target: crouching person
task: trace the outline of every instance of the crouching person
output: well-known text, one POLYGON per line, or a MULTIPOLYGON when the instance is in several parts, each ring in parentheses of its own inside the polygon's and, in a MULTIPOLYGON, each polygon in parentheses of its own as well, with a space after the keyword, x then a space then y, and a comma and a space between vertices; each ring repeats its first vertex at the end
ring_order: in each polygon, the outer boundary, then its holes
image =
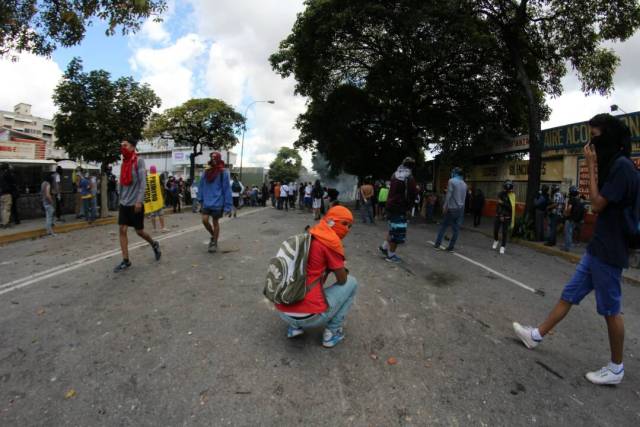
MULTIPOLYGON (((289 298, 293 300, 300 299, 292 303, 277 303, 276 307, 280 316, 288 325, 287 338, 293 338, 303 334, 305 329, 325 326, 322 343, 323 347, 332 348, 344 339, 343 325, 346 317, 353 303, 358 285, 356 280, 345 267, 345 255, 342 241, 350 231, 353 221, 352 213, 342 205, 331 208, 320 222, 309 230, 308 234, 295 236, 282 245, 290 250, 279 250, 277 259, 286 259, 290 266, 286 271, 302 272, 301 277, 290 277, 282 282, 280 289, 282 298, 270 298, 269 293, 270 282, 268 277, 264 295, 276 302, 286 300, 286 294, 290 292, 289 283, 299 279, 303 283, 298 297, 289 298), (324 284, 331 272, 335 277, 335 283, 325 288, 324 284), (300 269, 300 262, 305 259, 305 253, 307 261, 306 269, 300 269), (295 255, 290 256, 292 246, 294 249, 295 255), (295 241, 300 243, 296 249, 295 241)), ((278 291, 277 286, 272 286, 271 291, 278 291)))

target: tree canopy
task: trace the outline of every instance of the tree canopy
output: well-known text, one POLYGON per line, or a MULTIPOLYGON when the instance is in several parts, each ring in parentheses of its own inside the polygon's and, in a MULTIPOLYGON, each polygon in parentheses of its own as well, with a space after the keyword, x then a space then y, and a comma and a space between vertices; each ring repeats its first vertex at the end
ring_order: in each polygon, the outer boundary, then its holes
MULTIPOLYGON (((63 77, 54 92, 53 99, 58 111, 54 117, 55 134, 58 138, 56 144, 65 149, 71 158, 102 163, 103 174, 108 165, 118 160, 120 156, 120 142, 124 139, 135 141, 141 140, 144 127, 154 108, 161 106, 161 101, 147 84, 140 84, 130 77, 121 77, 113 82, 109 73, 104 70, 84 71, 81 59, 74 58, 69 64, 63 77)), ((103 191, 104 201, 102 208, 106 208, 106 191, 103 191)))
POLYGON ((85 35, 87 27, 91 25, 94 19, 104 20, 107 24, 106 35, 114 35, 119 28, 123 34, 138 30, 142 22, 150 16, 157 16, 166 10, 166 0, 16 0, 3 0, 0 4, 0 57, 10 52, 31 52, 38 55, 50 55, 58 45, 67 47, 79 44, 85 35))
POLYGON ((294 182, 299 178, 302 165, 302 160, 300 155, 296 149, 285 147, 281 147, 276 157, 269 167, 269 178, 274 181, 286 183, 294 182))
POLYGON ((195 157, 202 154, 202 148, 206 147, 216 150, 228 150, 238 143, 237 135, 245 124, 245 118, 222 100, 207 98, 201 99, 192 99, 179 106, 168 109, 163 113, 154 115, 145 133, 147 137, 166 136, 174 140, 177 146, 192 148, 190 177, 193 181, 195 171, 195 157))

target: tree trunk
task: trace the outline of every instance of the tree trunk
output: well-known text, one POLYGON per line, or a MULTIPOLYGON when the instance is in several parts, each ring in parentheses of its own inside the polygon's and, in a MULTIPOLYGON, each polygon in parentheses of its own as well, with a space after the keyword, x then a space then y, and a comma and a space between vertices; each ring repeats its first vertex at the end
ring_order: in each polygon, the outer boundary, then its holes
POLYGON ((101 169, 100 192, 100 217, 104 218, 108 216, 108 192, 107 188, 108 188, 107 176, 106 171, 107 165, 103 162, 101 165, 101 169))

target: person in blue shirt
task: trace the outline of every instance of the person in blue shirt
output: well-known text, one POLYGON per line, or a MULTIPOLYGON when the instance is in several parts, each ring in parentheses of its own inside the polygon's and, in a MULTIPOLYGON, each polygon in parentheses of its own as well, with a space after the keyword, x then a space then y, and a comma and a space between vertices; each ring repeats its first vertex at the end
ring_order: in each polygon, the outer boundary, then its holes
POLYGON ((622 270, 628 267, 629 250, 623 221, 625 208, 632 206, 640 189, 638 171, 630 158, 631 148, 631 133, 628 127, 619 119, 607 114, 600 114, 590 119, 591 142, 584 147, 584 153, 588 168, 590 201, 593 212, 598 214, 592 239, 572 278, 565 286, 560 299, 545 321, 535 328, 514 322, 513 326, 516 334, 529 349, 535 348, 546 334, 554 328, 568 313, 573 305, 578 305, 585 296, 594 290, 597 312, 606 319, 611 355, 610 362, 599 370, 587 373, 585 378, 594 384, 605 385, 619 384, 624 377, 623 357, 624 335, 624 324, 621 312, 621 292, 622 270))
POLYGON ((202 221, 204 226, 211 236, 208 250, 211 254, 217 251, 217 244, 220 231, 219 219, 225 214, 230 216, 233 208, 233 202, 230 181, 230 173, 226 168, 219 152, 211 152, 209 166, 204 173, 199 182, 197 196, 201 207, 202 221), (210 217, 213 225, 209 221, 210 217))

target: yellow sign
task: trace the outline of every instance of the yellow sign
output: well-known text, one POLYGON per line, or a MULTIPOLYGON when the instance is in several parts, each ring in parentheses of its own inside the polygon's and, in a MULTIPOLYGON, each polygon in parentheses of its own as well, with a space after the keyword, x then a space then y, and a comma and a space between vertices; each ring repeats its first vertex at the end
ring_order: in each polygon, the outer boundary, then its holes
POLYGON ((156 174, 147 174, 146 185, 144 200, 144 207, 145 213, 152 213, 157 211, 163 208, 164 204, 160 181, 160 176, 156 174))
MULTIPOLYGON (((502 181, 509 179, 516 181, 524 181, 528 180, 528 161, 509 161, 483 165, 477 165, 472 168, 467 179, 470 181, 502 181)), ((543 181, 562 181, 563 163, 561 159, 556 159, 552 160, 543 160, 541 170, 541 177, 543 181)))

